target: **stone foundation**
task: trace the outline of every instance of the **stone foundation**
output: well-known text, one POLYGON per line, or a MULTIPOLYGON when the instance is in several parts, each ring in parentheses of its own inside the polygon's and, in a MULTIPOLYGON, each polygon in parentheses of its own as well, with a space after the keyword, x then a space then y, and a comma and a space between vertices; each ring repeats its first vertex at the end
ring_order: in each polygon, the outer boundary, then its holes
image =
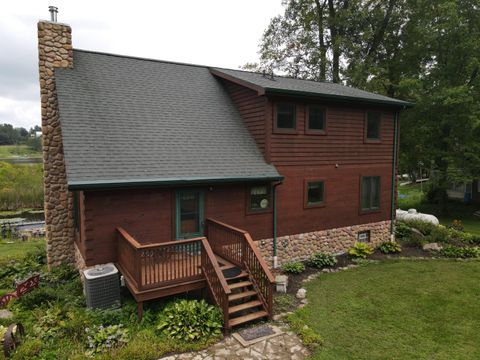
POLYGON ((40 79, 43 153, 46 235, 47 245, 47 258, 49 267, 56 266, 62 263, 75 264, 75 254, 73 242, 74 237, 73 224, 73 204, 72 197, 68 190, 63 150, 55 80, 55 68, 73 68, 73 54, 71 36, 71 28, 64 24, 40 21, 38 25, 39 78, 40 79))
MULTIPOLYGON (((364 224, 300 234, 277 237, 277 250, 278 264, 281 265, 293 261, 301 261, 306 260, 313 254, 317 252, 324 252, 336 254, 344 253, 355 244, 359 232, 370 230, 370 245, 375 247, 382 242, 390 240, 390 221, 379 222, 364 224)), ((256 242, 263 256, 269 265, 273 267, 273 239, 263 239, 256 242)))

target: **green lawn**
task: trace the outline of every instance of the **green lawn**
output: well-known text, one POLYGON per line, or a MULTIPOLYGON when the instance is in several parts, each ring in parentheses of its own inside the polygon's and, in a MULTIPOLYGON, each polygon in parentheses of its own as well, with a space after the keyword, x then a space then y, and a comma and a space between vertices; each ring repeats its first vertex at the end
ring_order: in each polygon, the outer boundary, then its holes
POLYGON ((45 247, 45 241, 42 237, 42 239, 27 241, 23 242, 21 241, 17 241, 10 243, 0 242, 0 264, 5 261, 11 259, 18 259, 23 257, 29 252, 33 250, 38 247, 45 247))
POLYGON ((406 260, 370 264, 356 269, 321 276, 307 286, 309 304, 295 313, 294 317, 298 317, 323 337, 325 343, 314 352, 312 359, 356 359, 360 360, 391 359, 404 360, 419 359, 452 360, 480 359, 480 308, 479 304, 480 290, 478 283, 480 275, 480 261, 463 262, 452 260, 411 261, 406 260))
POLYGON ((18 157, 31 158, 41 158, 43 153, 35 151, 31 149, 26 145, 0 145, 0 159, 9 159, 18 157))
MULTIPOLYGON (((458 201, 451 201, 448 205, 448 215, 443 215, 438 205, 434 204, 426 204, 424 201, 424 193, 421 192, 420 184, 413 184, 415 185, 398 186, 398 207, 403 210, 407 210, 410 208, 414 208, 421 212, 432 214, 439 218, 440 223, 446 226, 450 225, 453 220, 461 220, 466 231, 479 235, 480 235, 480 218, 474 217, 473 214, 475 211, 480 210, 480 205, 464 204, 458 201)), ((424 190, 426 186, 424 182, 423 186, 424 190)))

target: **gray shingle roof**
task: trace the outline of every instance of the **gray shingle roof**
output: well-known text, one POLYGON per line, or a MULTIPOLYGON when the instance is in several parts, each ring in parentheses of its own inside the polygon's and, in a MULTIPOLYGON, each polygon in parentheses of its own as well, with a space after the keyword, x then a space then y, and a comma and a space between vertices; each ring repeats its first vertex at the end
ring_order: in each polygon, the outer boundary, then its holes
POLYGON ((56 69, 56 82, 68 183, 71 188, 81 188, 87 184, 101 186, 152 183, 173 183, 228 179, 232 180, 265 179, 281 178, 274 166, 267 164, 244 124, 236 108, 218 80, 212 75, 207 67, 172 63, 75 50, 74 55, 74 69, 56 69))
POLYGON ((336 83, 312 81, 278 76, 274 76, 273 80, 266 76, 260 73, 218 68, 212 68, 215 72, 219 72, 226 75, 263 89, 266 93, 282 93, 317 96, 334 99, 353 100, 360 102, 384 104, 398 106, 411 106, 411 103, 365 91, 336 83))

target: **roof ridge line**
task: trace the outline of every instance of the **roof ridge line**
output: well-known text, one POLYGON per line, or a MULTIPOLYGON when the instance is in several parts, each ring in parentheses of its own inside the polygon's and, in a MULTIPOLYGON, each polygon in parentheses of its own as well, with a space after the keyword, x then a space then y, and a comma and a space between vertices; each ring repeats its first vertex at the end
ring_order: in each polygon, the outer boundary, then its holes
MULTIPOLYGON (((210 68, 218 68, 215 66, 203 65, 183 62, 158 59, 128 55, 98 51, 94 50, 88 50, 84 49, 74 48, 74 51, 101 55, 132 59, 139 60, 155 62, 173 64, 178 65, 198 67, 209 69, 210 68)), ((235 70, 237 69, 224 68, 222 69, 235 70)))

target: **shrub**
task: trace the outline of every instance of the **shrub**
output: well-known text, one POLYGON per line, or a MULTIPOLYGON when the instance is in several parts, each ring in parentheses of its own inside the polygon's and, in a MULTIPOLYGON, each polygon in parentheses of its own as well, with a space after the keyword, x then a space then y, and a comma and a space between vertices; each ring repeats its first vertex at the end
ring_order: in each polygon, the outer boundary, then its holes
POLYGON ((467 245, 473 245, 480 244, 480 235, 477 235, 466 232, 456 230, 452 228, 448 228, 448 232, 451 242, 455 242, 467 245))
POLYGON ((90 328, 86 328, 85 331, 87 333, 88 349, 86 352, 87 355, 92 356, 98 353, 104 352, 111 349, 116 348, 122 347, 128 343, 128 329, 123 328, 122 324, 117 325, 111 325, 105 327, 101 325, 90 328))
POLYGON ((381 243, 378 247, 379 251, 380 251, 385 254, 396 253, 400 253, 402 249, 401 250, 401 246, 396 242, 392 241, 388 241, 381 243))
POLYGON ((369 255, 373 253, 374 249, 366 243, 356 242, 354 246, 348 250, 348 255, 354 258, 360 258, 365 259, 369 255))
POLYGON ((445 227, 441 225, 437 226, 431 230, 429 235, 426 237, 425 241, 429 242, 444 243, 448 243, 450 239, 449 230, 445 227))
POLYGON ((305 271, 305 265, 301 262, 291 262, 284 264, 282 267, 283 272, 290 274, 299 274, 305 271))
POLYGON ((410 236, 412 233, 410 226, 408 226, 405 222, 401 221, 397 221, 395 227, 395 236, 400 239, 404 239, 410 237, 410 236))
POLYGON ((157 329, 169 338, 188 341, 206 340, 211 337, 215 337, 220 335, 222 331, 222 312, 216 307, 208 304, 203 300, 179 300, 172 303, 168 304, 160 315, 157 329))
POLYGON ((317 268, 327 267, 331 267, 335 265, 337 262, 337 260, 335 256, 331 254, 322 252, 318 252, 313 255, 312 256, 308 261, 308 265, 317 268))
POLYGON ((480 257, 480 248, 476 247, 463 247, 449 246, 445 246, 440 250, 440 254, 446 257, 453 258, 476 258, 480 257))
POLYGON ((455 220, 457 219, 453 220, 451 225, 449 225, 449 228, 452 229, 463 232, 464 231, 464 227, 461 221, 462 220, 455 220))
POLYGON ((423 235, 427 236, 430 235, 433 230, 439 226, 428 222, 421 221, 417 220, 405 220, 404 223, 411 228, 414 228, 420 231, 423 235))

